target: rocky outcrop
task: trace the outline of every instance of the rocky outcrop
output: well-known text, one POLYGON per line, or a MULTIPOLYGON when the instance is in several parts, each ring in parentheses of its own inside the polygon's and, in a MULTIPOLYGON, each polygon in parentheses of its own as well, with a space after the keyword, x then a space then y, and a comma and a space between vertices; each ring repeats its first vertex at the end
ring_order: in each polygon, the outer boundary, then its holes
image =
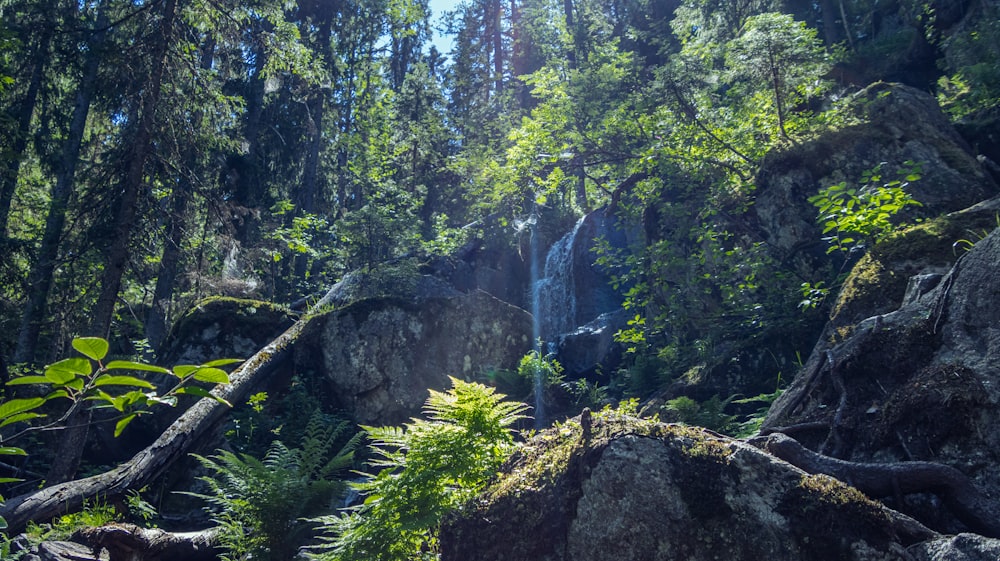
POLYGON ((857 184, 864 171, 882 163, 886 180, 895 178, 893 174, 908 160, 922 164, 922 178, 908 186, 909 193, 924 205, 919 211, 923 217, 964 209, 997 193, 997 186, 977 160, 972 150, 951 125, 933 97, 921 91, 896 84, 876 83, 856 95, 847 113, 858 123, 825 134, 784 151, 769 155, 757 177, 758 193, 753 209, 754 215, 768 242, 806 270, 812 270, 828 261, 825 257, 826 248, 815 220, 817 210, 806 200, 819 190, 843 181, 851 185, 857 184))
POLYGON ((539 434, 511 459, 496 481, 475 501, 445 523, 441 533, 441 561, 595 561, 608 559, 715 560, 825 561, 905 559, 907 547, 938 537, 920 524, 869 499, 856 490, 829 477, 810 475, 749 445, 699 429, 655 423, 603 413, 581 423, 570 422, 539 434))
MULTIPOLYGON (((857 462, 893 462, 926 461, 948 465, 967 476, 981 493, 995 501, 1000 497, 1000 437, 994 429, 1000 421, 1000 280, 995 264, 1000 263, 1000 230, 995 230, 966 252, 932 290, 925 293, 915 292, 899 310, 866 318, 844 332, 841 338, 820 341, 794 383, 773 406, 763 429, 792 435, 808 447, 829 456, 857 462)), ((918 496, 900 498, 889 495, 887 502, 938 530, 955 534, 968 528, 934 500, 918 496)))
POLYGON ((428 389, 442 390, 449 385, 449 376, 473 379, 493 369, 514 368, 531 347, 532 322, 528 313, 480 291, 451 297, 426 299, 421 302, 396 298, 379 298, 363 300, 315 318, 296 344, 296 363, 300 369, 319 370, 339 404, 359 422, 367 424, 399 424, 417 414, 426 399, 428 389))

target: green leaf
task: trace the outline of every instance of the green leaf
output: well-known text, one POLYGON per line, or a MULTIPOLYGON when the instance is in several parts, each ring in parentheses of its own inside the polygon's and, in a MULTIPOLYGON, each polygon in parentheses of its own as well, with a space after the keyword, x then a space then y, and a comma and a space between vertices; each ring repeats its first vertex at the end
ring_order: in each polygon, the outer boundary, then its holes
POLYGON ((173 368, 172 373, 176 376, 183 379, 187 377, 198 370, 200 367, 193 365, 178 365, 173 368))
POLYGON ((21 413, 33 410, 44 404, 46 400, 41 397, 35 397, 31 398, 27 398, 13 399, 0 404, 0 419, 4 419, 15 415, 21 413))
POLYGON ((144 363, 120 360, 116 360, 108 363, 105 368, 108 370, 123 369, 128 370, 147 371, 168 374, 172 374, 169 369, 154 365, 144 363))
POLYGON ((224 399, 211 393, 203 388, 195 386, 179 388, 176 392, 178 394, 190 395, 198 397, 202 397, 212 399, 227 406, 232 407, 231 403, 224 399))
POLYGON ((132 413, 117 422, 115 427, 114 436, 118 437, 129 423, 137 417, 139 413, 132 413))
POLYGON ((216 367, 243 362, 245 359, 228 358, 211 361, 203 364, 202 366, 207 367, 216 367))
POLYGON ((221 369, 208 367, 210 368, 201 368, 196 371, 193 376, 195 380, 209 383, 228 384, 230 380, 228 374, 221 369))
MULTIPOLYGON (((0 447, 0 455, 13 455, 26 456, 27 454, 23 449, 15 447, 0 447)), ((17 481, 16 479, 13 481, 17 481)))
POLYGON ((68 358, 55 363, 47 367, 44 372, 44 376, 51 382, 58 385, 63 385, 72 380, 78 376, 89 376, 92 372, 92 365, 89 360, 82 358, 68 358))
POLYGON ((35 384, 49 384, 50 380, 44 376, 31 375, 17 377, 11 380, 5 385, 9 386, 35 384))
POLYGON ((130 376, 112 376, 106 375, 96 379, 93 385, 96 387, 111 385, 117 385, 139 387, 150 389, 155 389, 155 386, 149 382, 141 379, 130 376))
POLYGON ((73 339, 72 344, 73 348, 89 358, 99 361, 105 357, 109 348, 109 344, 105 339, 96 337, 82 337, 73 339))
POLYGON ((44 417, 44 415, 38 413, 30 412, 21 412, 23 413, 16 414, 9 417, 0 422, 0 427, 19 422, 30 420, 35 418, 44 417))

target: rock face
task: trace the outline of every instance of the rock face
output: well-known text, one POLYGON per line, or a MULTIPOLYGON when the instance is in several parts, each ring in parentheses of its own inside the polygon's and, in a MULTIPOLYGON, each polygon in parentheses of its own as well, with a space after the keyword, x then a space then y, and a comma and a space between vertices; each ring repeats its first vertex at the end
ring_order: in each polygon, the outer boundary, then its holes
MULTIPOLYGON (((1000 230, 995 230, 962 256, 950 271, 931 291, 911 297, 908 303, 896 311, 868 318, 841 332, 837 339, 820 341, 794 383, 773 406, 763 428, 792 434, 802 443, 827 455, 857 462, 930 461, 948 464, 970 477, 980 492, 996 501, 1000 494, 1000 437, 995 429, 1000 421, 1000 276, 996 273, 1000 255, 1000 230)), ((967 529, 928 499, 915 496, 901 501, 893 499, 893 506, 942 532, 957 533, 967 529)))
POLYGON ((918 90, 897 84, 877 83, 860 92, 851 104, 851 110, 861 124, 849 126, 768 157, 757 179, 759 192, 753 211, 768 243, 784 252, 806 268, 816 267, 818 262, 825 262, 825 246, 815 221, 816 209, 806 200, 820 189, 843 181, 855 186, 864 171, 884 162, 883 171, 886 180, 895 179, 894 173, 908 160, 922 164, 922 179, 910 184, 908 191, 924 205, 919 212, 924 216, 934 216, 968 207, 995 194, 998 187, 976 159, 972 150, 957 133, 931 96, 918 90))
POLYGON ((429 298, 419 303, 396 298, 382 298, 363 300, 316 318, 296 344, 296 363, 301 368, 320 368, 341 405, 361 424, 398 424, 417 414, 426 399, 428 389, 442 390, 449 385, 448 376, 472 379, 492 369, 515 368, 520 358, 530 350, 532 326, 530 314, 479 291, 447 298, 429 298))
POLYGON ((608 414, 594 415, 588 430, 572 422, 540 434, 518 453, 480 499, 445 524, 441 533, 442 561, 602 561, 610 558, 628 560, 745 560, 796 561, 905 559, 905 548, 935 537, 928 529, 864 497, 857 491, 829 477, 809 475, 746 444, 698 429, 654 423, 608 414))

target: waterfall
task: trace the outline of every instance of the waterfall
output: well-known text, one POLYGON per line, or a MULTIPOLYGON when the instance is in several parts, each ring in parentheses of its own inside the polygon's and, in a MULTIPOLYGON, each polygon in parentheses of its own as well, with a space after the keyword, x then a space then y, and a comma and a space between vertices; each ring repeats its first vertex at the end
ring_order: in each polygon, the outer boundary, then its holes
POLYGON ((577 325, 577 303, 574 272, 574 247, 577 236, 583 222, 582 218, 576 224, 573 230, 564 236, 551 247, 545 259, 544 271, 540 278, 533 278, 532 289, 533 312, 537 326, 536 340, 539 338, 551 344, 558 335, 573 330, 577 325))
MULTIPOLYGON (((573 269, 573 258, 574 242, 583 220, 578 221, 573 230, 564 236, 551 247, 545 259, 544 269, 539 273, 540 261, 537 226, 537 216, 533 215, 531 225, 532 229, 531 242, 531 300, 533 320, 533 339, 534 349, 540 358, 554 351, 555 338, 560 334, 572 330, 576 325, 576 294, 573 269)), ((536 370, 534 380, 535 407, 534 412, 536 429, 545 426, 544 395, 544 386, 543 373, 536 370)))

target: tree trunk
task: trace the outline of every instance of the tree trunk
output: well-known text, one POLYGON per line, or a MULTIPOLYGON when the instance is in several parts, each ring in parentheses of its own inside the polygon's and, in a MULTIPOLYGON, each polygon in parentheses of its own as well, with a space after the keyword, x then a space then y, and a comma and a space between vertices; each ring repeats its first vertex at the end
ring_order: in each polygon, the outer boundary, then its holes
POLYGON ((82 77, 76 93, 76 98, 67 138, 63 145, 58 174, 51 195, 45 229, 37 257, 29 277, 29 296, 22 316, 14 358, 14 363, 28 363, 33 362, 38 339, 47 310, 48 297, 57 263, 59 246, 65 223, 69 202, 74 189, 74 179, 89 111, 93 100, 101 57, 100 52, 106 35, 107 17, 103 8, 98 17, 95 34, 90 41, 82 77))
MULTIPOLYGON (((137 489, 148 484, 163 474, 178 460, 186 456, 214 426, 222 420, 230 410, 226 405, 207 398, 199 401, 187 410, 150 445, 127 462, 112 470, 95 476, 59 484, 12 498, 0 507, 0 515, 8 521, 8 533, 15 534, 23 530, 29 521, 43 521, 65 513, 78 511, 86 501, 99 496, 106 501, 112 501, 131 489, 137 489)), ((231 384, 214 388, 212 393, 232 403, 242 403, 251 395, 255 388, 291 356, 292 346, 309 321, 309 313, 230 374, 231 384)), ((332 292, 328 292, 310 311, 320 310, 332 300, 332 292)))
POLYGON ((503 49, 502 16, 503 8, 500 0, 493 0, 488 3, 490 10, 488 17, 492 20, 491 37, 493 48, 493 55, 495 90, 498 99, 503 90, 504 83, 503 70, 503 49))
POLYGON ((145 85, 136 137, 132 140, 132 149, 129 155, 127 171, 121 189, 122 193, 115 223, 115 234, 105 255, 105 266, 101 281, 101 291, 92 314, 91 335, 108 338, 122 279, 129 257, 129 242, 135 226, 139 194, 142 187, 146 162, 151 151, 151 144, 162 82, 166 64, 167 51, 172 39, 177 0, 166 0, 159 29, 159 36, 151 56, 152 66, 148 81, 145 85))
MULTIPOLYGON (((163 250, 152 303, 145 322, 145 334, 149 344, 154 349, 158 349, 165 336, 170 308, 176 283, 178 265, 181 259, 184 234, 187 227, 187 209, 193 188, 191 181, 187 176, 182 176, 172 194, 172 208, 168 219, 167 236, 163 250)), ((210 42, 203 46, 200 66, 202 70, 209 70, 214 59, 215 49, 214 43, 210 42)), ((191 145, 185 158, 189 173, 195 168, 197 159, 197 148, 191 145)), ((191 118, 192 128, 197 128, 205 113, 199 108, 191 118)))
POLYGON ((33 56, 34 62, 28 88, 18 111, 17 122, 17 128, 14 134, 14 140, 11 148, 12 156, 5 171, 0 178, 0 239, 6 239, 10 212, 20 170, 31 133, 31 121, 43 79, 45 67, 48 63, 50 52, 50 42, 53 26, 46 25, 42 28, 33 56))
POLYGON ((115 524, 105 526, 84 528, 74 535, 74 539, 83 539, 96 551, 107 551, 109 561, 131 561, 140 559, 144 561, 171 561, 181 559, 185 561, 215 561, 219 555, 218 533, 215 529, 199 532, 173 533, 154 528, 147 529, 131 524, 115 524))

